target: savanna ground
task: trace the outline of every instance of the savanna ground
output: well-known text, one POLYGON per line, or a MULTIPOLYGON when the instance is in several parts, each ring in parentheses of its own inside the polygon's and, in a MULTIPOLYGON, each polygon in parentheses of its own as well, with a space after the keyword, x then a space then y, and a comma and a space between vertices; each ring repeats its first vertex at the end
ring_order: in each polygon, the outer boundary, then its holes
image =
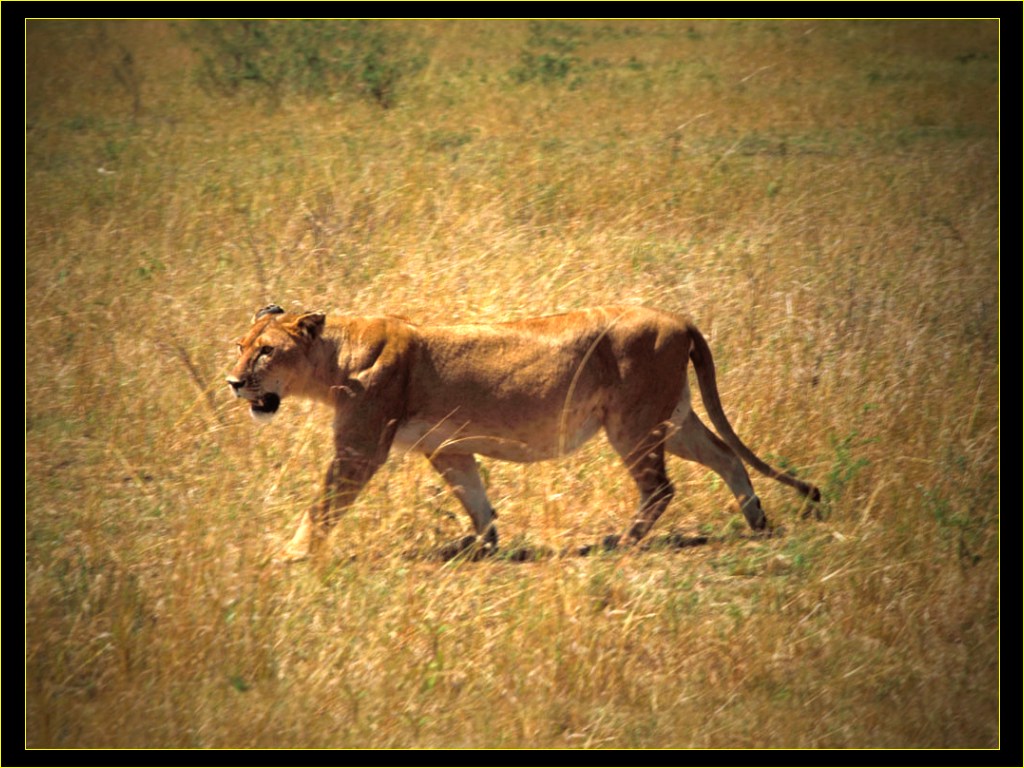
MULTIPOLYGON (((27 23, 25 680, 27 745, 37 747, 991 747, 999 744, 999 553, 998 22, 438 22, 198 30, 185 23, 41 22, 27 23), (288 400, 274 425, 258 429, 222 382, 252 311, 267 302, 347 313, 398 313, 422 322, 513 318, 604 303, 637 303, 691 313, 712 341, 726 412, 754 450, 823 487, 823 521, 801 519, 800 498, 765 477, 753 478, 779 536, 752 538, 720 480, 702 468, 672 461, 678 496, 656 529, 653 548, 576 557, 443 563, 431 555, 469 523, 423 460, 395 455, 339 527, 325 558, 283 569, 269 560, 320 487, 330 448, 328 411, 288 400), (657 546, 669 534, 708 537, 701 547, 657 546)), ((620 530, 632 516, 636 491, 603 437, 568 460, 527 467, 488 462, 485 473, 507 545, 560 552, 620 530)))

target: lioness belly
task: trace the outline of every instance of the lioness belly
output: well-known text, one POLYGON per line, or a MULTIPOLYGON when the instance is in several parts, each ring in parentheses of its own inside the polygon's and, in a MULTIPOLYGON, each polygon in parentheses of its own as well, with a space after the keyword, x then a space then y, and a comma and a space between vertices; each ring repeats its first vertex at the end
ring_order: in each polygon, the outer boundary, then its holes
POLYGON ((601 427, 600 414, 596 410, 585 415, 565 419, 549 418, 537 424, 499 424, 496 419, 461 421, 457 415, 433 421, 413 419, 400 426, 393 442, 399 449, 427 454, 444 453, 475 454, 501 460, 525 463, 547 460, 571 453, 592 437, 601 427))

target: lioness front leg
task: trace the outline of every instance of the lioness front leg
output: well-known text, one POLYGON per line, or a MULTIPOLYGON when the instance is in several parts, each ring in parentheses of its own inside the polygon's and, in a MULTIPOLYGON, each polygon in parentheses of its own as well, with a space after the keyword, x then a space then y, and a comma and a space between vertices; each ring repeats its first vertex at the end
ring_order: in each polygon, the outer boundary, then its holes
POLYGON ((304 515, 294 536, 278 557, 285 562, 292 562, 304 559, 318 550, 339 518, 355 501, 361 491, 383 463, 367 459, 349 450, 336 456, 329 466, 327 473, 322 497, 304 515))
POLYGON ((433 467, 444 479, 449 487, 471 517, 473 524, 477 542, 492 550, 497 549, 498 539, 497 531, 494 521, 497 516, 487 497, 477 466, 475 458, 472 454, 450 454, 441 452, 426 456, 433 467))

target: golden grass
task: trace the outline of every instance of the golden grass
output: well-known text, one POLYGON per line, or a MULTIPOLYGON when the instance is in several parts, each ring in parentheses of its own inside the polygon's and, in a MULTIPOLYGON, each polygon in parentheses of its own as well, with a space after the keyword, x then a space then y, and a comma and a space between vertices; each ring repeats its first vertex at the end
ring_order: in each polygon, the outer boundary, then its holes
MULTIPOLYGON (((993 747, 998 745, 999 465, 997 26, 991 22, 585 22, 574 28, 577 82, 515 84, 508 74, 529 42, 526 22, 408 22, 404 32, 430 43, 427 64, 386 109, 353 98, 267 107, 202 95, 187 77, 192 55, 167 23, 29 22, 27 87, 26 744, 36 747, 993 747), (267 561, 316 492, 329 452, 329 414, 318 406, 289 402, 273 427, 258 430, 220 383, 252 309, 271 300, 287 306, 404 314, 422 321, 517 317, 607 302, 635 302, 691 313, 713 341, 726 411, 755 451, 818 482, 828 498, 824 522, 801 521, 793 494, 763 478, 753 479, 782 537, 749 539, 719 480, 700 468, 673 464, 679 494, 654 533, 709 534, 707 546, 525 562, 438 563, 428 553, 467 530, 467 520, 423 461, 395 456, 347 516, 322 561, 280 570, 267 561)), ((562 550, 619 529, 631 516, 636 491, 599 440, 568 460, 530 467, 487 463, 504 543, 562 550)))

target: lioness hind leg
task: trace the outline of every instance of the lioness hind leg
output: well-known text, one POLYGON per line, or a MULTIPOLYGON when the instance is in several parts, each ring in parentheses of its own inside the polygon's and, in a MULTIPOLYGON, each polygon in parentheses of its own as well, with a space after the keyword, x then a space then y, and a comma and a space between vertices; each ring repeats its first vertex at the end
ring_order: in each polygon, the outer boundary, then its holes
MULTIPOLYGON (((664 512, 674 495, 674 488, 667 475, 664 453, 666 436, 669 424, 660 425, 645 436, 636 437, 609 427, 608 434, 611 443, 622 458, 639 489, 641 497, 637 513, 628 531, 629 541, 636 542, 643 538, 664 512)), ((615 542, 613 537, 605 540, 605 547, 613 546, 615 542)))
POLYGON ((665 446, 674 455, 702 464, 720 475, 733 493, 741 510, 752 529, 761 530, 766 527, 767 521, 759 500, 754 491, 749 476, 743 463, 731 448, 716 434, 706 427, 691 409, 668 438, 665 446))
POLYGON ((473 454, 464 454, 436 453, 427 457, 433 467, 444 479, 446 483, 465 509, 472 520, 478 541, 491 549, 496 549, 498 542, 497 530, 494 522, 496 514, 488 499, 473 454))

